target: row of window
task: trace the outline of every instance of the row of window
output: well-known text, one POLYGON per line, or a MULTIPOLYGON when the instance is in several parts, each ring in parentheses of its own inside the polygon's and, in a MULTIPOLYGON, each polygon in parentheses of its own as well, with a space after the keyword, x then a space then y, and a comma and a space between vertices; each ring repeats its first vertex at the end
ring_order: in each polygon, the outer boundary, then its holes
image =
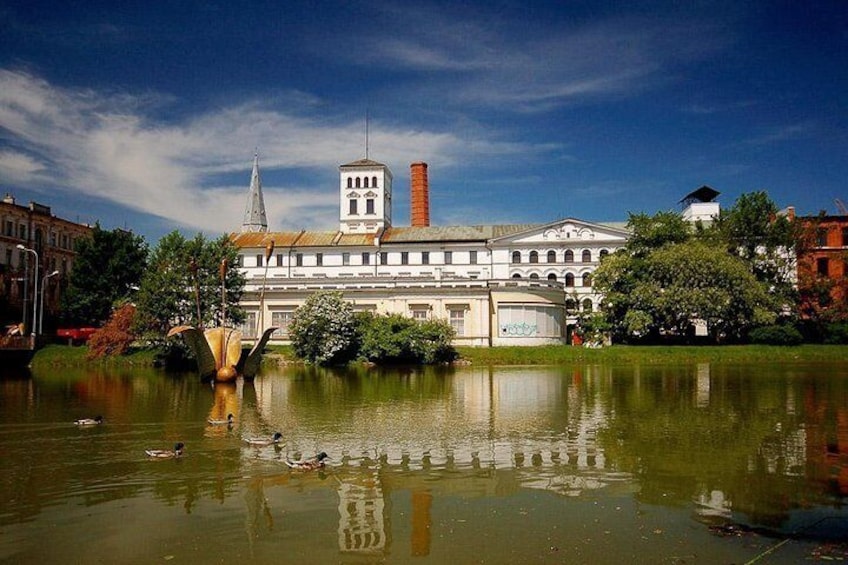
MULTIPOLYGON (((4 223, 3 235, 7 237, 15 238, 26 241, 28 236, 28 229, 25 223, 17 223, 12 219, 6 219, 4 223)), ((49 233, 49 242, 50 246, 68 250, 73 249, 73 239, 68 233, 59 234, 55 231, 51 230, 49 233)), ((43 239, 41 228, 36 228, 35 233, 35 240, 37 244, 41 244, 43 239)))
MULTIPOLYGON (((575 275, 571 273, 565 273, 564 282, 566 287, 574 287, 576 279, 575 275)), ((586 273, 581 276, 582 287, 591 287, 592 277, 591 273, 586 273)), ((557 274, 551 273, 546 276, 547 280, 556 281, 558 280, 557 274)), ((535 273, 531 273, 528 278, 531 279, 540 279, 539 275, 535 273)), ((520 274, 517 273, 512 275, 512 278, 517 279, 523 278, 520 274)))
MULTIPOLYGON (((375 200, 372 198, 367 198, 366 201, 366 208, 365 215, 375 215, 375 200)), ((358 215, 358 199, 349 199, 349 215, 358 215)))
POLYGON ((370 177, 370 186, 369 183, 369 176, 363 177, 347 177, 347 188, 378 188, 378 183, 377 176, 370 177))
MULTIPOLYGON (((817 247, 828 247, 828 228, 817 228, 817 247)), ((848 247, 848 227, 841 227, 841 247, 848 247)))
MULTIPOLYGON (((547 263, 557 263, 557 253, 553 250, 549 250, 546 254, 546 259, 547 263)), ((574 262, 575 256, 573 250, 566 250, 564 254, 564 263, 570 263, 574 262)), ((522 253, 519 251, 513 251, 511 261, 514 265, 522 263, 522 253)), ((537 251, 530 251, 528 258, 528 263, 539 263, 540 256, 537 251)), ((581 258, 581 262, 588 263, 592 261, 591 251, 587 249, 582 251, 581 258)), ((609 254, 609 251, 605 249, 600 251, 599 255, 600 259, 609 254)))
MULTIPOLYGON (((379 265, 389 265, 389 252, 379 252, 372 255, 375 255, 379 265)), ((362 252, 360 256, 360 265, 366 266, 371 265, 372 252, 362 252)), ((393 263, 400 265, 410 265, 410 253, 405 251, 399 253, 399 263, 393 263)), ((430 265, 430 252, 423 250, 420 254, 420 265, 430 265)), ((304 266, 305 254, 301 253, 294 253, 294 265, 300 267, 304 266)), ((448 265, 453 264, 453 251, 443 251, 443 264, 448 265)), ((473 265, 478 263, 478 252, 473 250, 469 252, 469 264, 473 265)), ((315 259, 315 266, 324 266, 324 254, 319 252, 314 255, 315 259)), ((347 266, 351 265, 351 254, 345 251, 342 255, 342 265, 347 266)), ((277 267, 283 267, 285 254, 277 254, 275 258, 277 267)), ((257 267, 264 266, 264 254, 257 254, 255 257, 257 267)), ((240 267, 244 267, 243 262, 243 256, 239 255, 240 267)), ((269 261, 268 266, 272 266, 269 261)))

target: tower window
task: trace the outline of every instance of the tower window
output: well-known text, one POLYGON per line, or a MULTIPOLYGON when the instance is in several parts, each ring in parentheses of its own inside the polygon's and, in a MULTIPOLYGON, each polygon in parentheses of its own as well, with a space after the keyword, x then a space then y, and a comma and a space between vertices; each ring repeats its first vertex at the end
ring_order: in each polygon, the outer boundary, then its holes
POLYGON ((377 177, 375 176, 373 176, 372 179, 372 187, 376 188, 378 185, 377 181, 377 177))
POLYGON ((357 215, 357 200, 353 199, 352 199, 350 200, 349 201, 349 214, 352 215, 357 215))
POLYGON ((374 198, 370 198, 366 200, 366 214, 370 214, 371 215, 375 214, 374 198))
POLYGON ((356 177, 355 182, 356 189, 361 187, 361 181, 360 177, 356 177))
POLYGON ((368 188, 369 186, 369 179, 368 177, 364 177, 364 188, 368 188))
POLYGON ((348 177, 347 180, 347 188, 352 188, 353 186, 353 181, 352 177, 348 177))

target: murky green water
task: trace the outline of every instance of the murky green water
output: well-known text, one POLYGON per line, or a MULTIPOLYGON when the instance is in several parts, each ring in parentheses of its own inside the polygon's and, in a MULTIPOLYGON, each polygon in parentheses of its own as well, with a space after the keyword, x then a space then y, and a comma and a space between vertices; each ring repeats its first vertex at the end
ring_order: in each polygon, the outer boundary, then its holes
POLYGON ((334 563, 791 563, 848 557, 848 372, 846 365, 780 365, 776 366, 572 367, 335 372, 298 368, 260 375, 255 381, 212 387, 189 376, 170 376, 152 370, 102 372, 62 371, 0 377, 0 561, 12 563, 277 563, 303 561, 334 563), (283 461, 326 451, 332 458, 325 470, 292 472, 283 461), (172 447, 179 440, 187 445, 179 460, 149 460, 144 449, 172 447), (285 435, 281 445, 249 447, 242 438, 272 434, 277 429, 285 435), (82 429, 72 421, 101 414, 104 424, 82 429), (234 413, 234 426, 208 426, 207 418, 223 419, 234 413))

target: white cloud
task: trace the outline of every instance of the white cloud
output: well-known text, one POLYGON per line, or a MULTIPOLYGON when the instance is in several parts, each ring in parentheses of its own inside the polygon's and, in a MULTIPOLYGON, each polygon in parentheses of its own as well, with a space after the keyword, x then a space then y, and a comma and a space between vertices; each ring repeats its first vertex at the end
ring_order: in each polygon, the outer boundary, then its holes
MULTIPOLYGON (((88 195, 169 220, 183 227, 204 230, 236 230, 242 219, 254 147, 260 150, 263 174, 305 168, 331 174, 341 160, 354 160, 364 155, 364 128, 362 123, 335 123, 289 114, 254 101, 197 114, 175 123, 158 122, 148 115, 167 99, 146 92, 138 96, 59 88, 32 74, 0 69, 0 129, 6 149, 0 154, 0 182, 49 185, 55 189, 88 195), (243 173, 244 184, 220 183, 221 173, 243 173)), ((439 162, 439 167, 448 167, 467 155, 500 155, 534 149, 527 145, 458 138, 450 134, 381 124, 372 128, 371 147, 390 168, 420 160, 439 162)), ((336 185, 270 186, 266 183, 266 206, 273 225, 332 229, 338 218, 336 185)))

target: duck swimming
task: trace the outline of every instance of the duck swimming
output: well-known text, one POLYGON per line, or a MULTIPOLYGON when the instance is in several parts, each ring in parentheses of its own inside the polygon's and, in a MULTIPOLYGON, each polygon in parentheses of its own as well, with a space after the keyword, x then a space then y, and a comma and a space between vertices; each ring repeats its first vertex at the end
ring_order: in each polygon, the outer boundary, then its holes
POLYGON ((173 450, 145 450, 146 455, 153 458, 172 458, 179 457, 183 454, 184 444, 183 442, 179 442, 175 444, 175 445, 173 450))
POLYGON ((230 412, 225 420, 215 419, 210 418, 206 421, 211 425, 233 425, 234 421, 234 415, 230 412))
POLYGON ((103 420, 102 416, 99 415, 94 418, 84 418, 76 420, 74 423, 79 426, 84 426, 97 425, 102 424, 103 420))
POLYGON ((282 434, 279 432, 275 432, 272 437, 263 437, 245 438, 244 441, 250 445, 259 446, 263 446, 275 444, 279 443, 282 438, 282 434))
POLYGON ((325 467, 325 459, 330 458, 325 452, 321 452, 311 458, 294 462, 287 459, 286 463, 290 468, 298 470, 312 470, 325 467))

